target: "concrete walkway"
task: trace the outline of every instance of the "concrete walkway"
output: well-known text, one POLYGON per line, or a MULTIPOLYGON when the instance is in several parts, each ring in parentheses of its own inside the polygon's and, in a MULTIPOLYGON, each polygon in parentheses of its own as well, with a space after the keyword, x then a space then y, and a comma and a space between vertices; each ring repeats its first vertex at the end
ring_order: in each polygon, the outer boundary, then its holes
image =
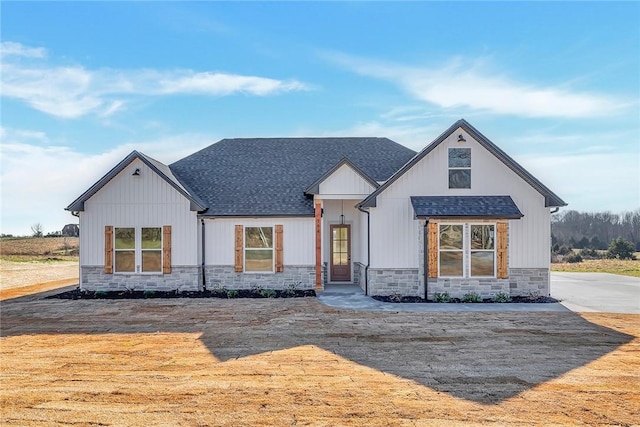
POLYGON ((640 314, 640 278, 606 273, 589 273, 551 272, 551 297, 561 300, 563 305, 573 311, 580 312, 599 312, 640 314))
POLYGON ((568 308, 559 303, 442 303, 385 303, 364 295, 363 289, 356 285, 335 285, 327 284, 323 292, 318 293, 318 300, 325 305, 337 308, 374 311, 398 312, 402 311, 425 312, 549 312, 569 312, 568 308))

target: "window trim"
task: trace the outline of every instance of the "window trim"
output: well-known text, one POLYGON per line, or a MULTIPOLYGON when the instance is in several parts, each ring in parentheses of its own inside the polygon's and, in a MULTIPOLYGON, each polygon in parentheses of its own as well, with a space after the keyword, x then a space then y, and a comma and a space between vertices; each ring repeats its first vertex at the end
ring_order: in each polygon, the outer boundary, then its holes
POLYGON ((471 161, 472 153, 472 149, 469 147, 449 147, 447 153, 447 179, 448 189, 457 190, 464 190, 472 188, 472 165, 471 161), (469 162, 470 166, 467 167, 451 166, 450 162, 451 150, 459 150, 461 149, 469 150, 469 162), (451 187, 451 171, 457 171, 460 170, 469 170, 469 187, 451 187))
POLYGON ((243 258, 243 272, 251 274, 271 274, 275 273, 276 253, 276 227, 273 225, 244 225, 243 230, 243 246, 242 250, 243 258), (247 231, 252 228, 270 228, 272 233, 271 242, 271 246, 267 248, 251 248, 247 247, 248 242, 247 235, 247 231), (271 251, 271 270, 251 270, 247 269, 247 255, 246 257, 247 250, 254 251, 271 251))
POLYGON ((164 247, 165 243, 164 238, 164 226, 148 226, 113 226, 113 274, 124 275, 164 275, 164 247), (157 228, 160 232, 160 249, 142 249, 142 229, 157 228), (134 229, 134 249, 116 249, 116 233, 117 229, 134 229), (116 253, 120 251, 134 251, 134 271, 117 271, 116 253), (156 271, 142 271, 142 255, 143 251, 160 252, 160 269, 156 271))
POLYGON ((497 258, 498 254, 497 241, 497 222, 461 222, 450 221, 446 222, 437 222, 437 277, 445 279, 494 279, 498 277, 498 273, 497 258), (460 225, 463 227, 462 270, 462 276, 449 276, 441 275, 441 258, 440 256, 442 252, 460 252, 460 249, 440 249, 440 238, 441 226, 460 225), (493 249, 471 249, 471 227, 476 225, 493 226, 493 249), (493 253, 493 275, 471 275, 471 252, 489 252, 493 253))

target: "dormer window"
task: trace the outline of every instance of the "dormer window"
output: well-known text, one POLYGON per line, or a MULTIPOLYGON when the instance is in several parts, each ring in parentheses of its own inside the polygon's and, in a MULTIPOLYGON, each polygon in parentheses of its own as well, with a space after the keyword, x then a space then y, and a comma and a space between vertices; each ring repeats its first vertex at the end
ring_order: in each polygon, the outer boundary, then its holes
POLYGON ((471 189, 471 148, 449 148, 448 155, 449 189, 471 189))

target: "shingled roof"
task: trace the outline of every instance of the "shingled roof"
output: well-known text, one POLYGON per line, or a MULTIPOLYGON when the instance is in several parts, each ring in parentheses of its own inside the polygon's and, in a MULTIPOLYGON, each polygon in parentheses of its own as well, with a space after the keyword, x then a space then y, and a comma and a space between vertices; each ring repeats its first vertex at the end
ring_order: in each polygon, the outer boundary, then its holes
POLYGON ((414 156, 415 152, 387 138, 348 137, 344 138, 258 138, 224 139, 170 165, 171 170, 187 188, 198 196, 208 208, 204 216, 313 216, 313 199, 305 195, 305 190, 345 157, 375 181, 385 181, 414 156))

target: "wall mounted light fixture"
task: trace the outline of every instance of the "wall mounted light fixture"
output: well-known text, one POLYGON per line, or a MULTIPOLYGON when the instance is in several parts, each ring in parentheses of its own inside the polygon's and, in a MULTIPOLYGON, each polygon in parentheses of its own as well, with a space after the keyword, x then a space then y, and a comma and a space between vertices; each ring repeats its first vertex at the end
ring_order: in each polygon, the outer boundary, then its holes
POLYGON ((140 176, 140 170, 141 169, 137 168, 132 175, 133 176, 140 176))
POLYGON ((462 134, 460 134, 459 133, 457 142, 466 142, 466 140, 462 134))

